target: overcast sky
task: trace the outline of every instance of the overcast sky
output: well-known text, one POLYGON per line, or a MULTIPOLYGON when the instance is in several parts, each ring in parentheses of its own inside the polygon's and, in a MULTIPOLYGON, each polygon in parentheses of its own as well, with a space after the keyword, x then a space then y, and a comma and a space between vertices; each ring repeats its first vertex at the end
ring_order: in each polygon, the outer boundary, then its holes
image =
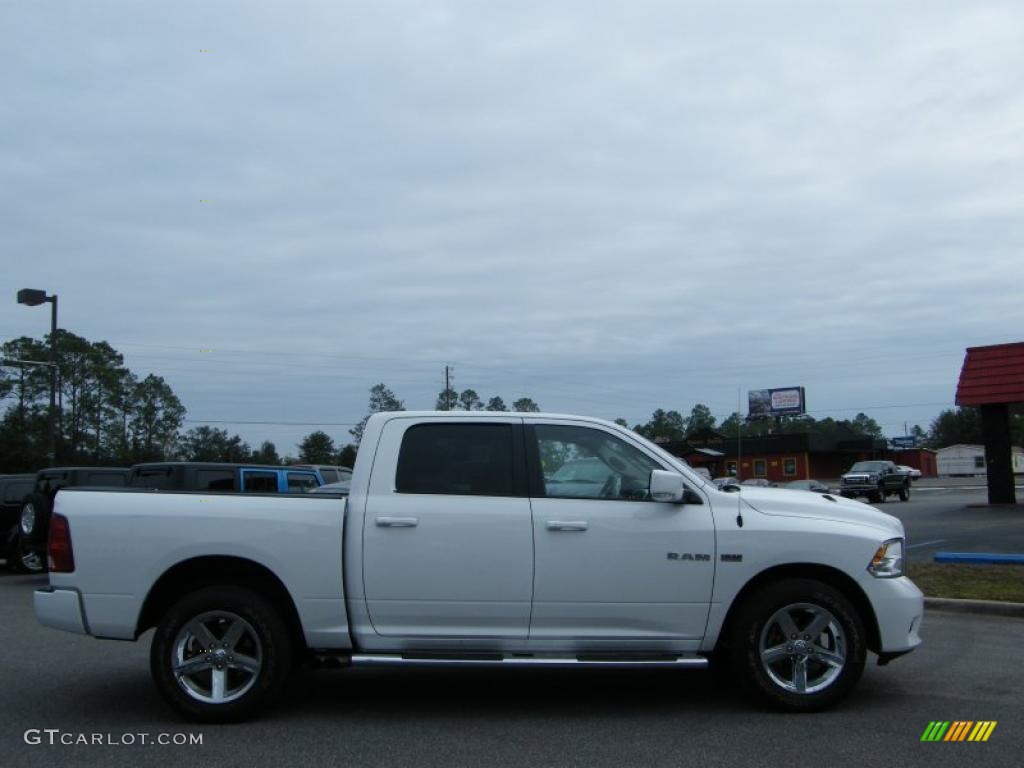
POLYGON ((61 327, 119 349, 134 372, 164 375, 195 420, 294 422, 301 426, 218 424, 254 443, 273 438, 282 454, 318 425, 345 443, 348 424, 364 416, 369 386, 383 380, 412 408, 432 408, 450 362, 457 386, 512 400, 529 394, 546 410, 645 421, 656 407, 688 410, 701 401, 723 418, 750 389, 803 384, 812 414, 846 419, 864 410, 893 435, 951 405, 965 346, 1024 340, 1024 4, 1013 2, 822 3, 512 2, 204 3, 2 2, 0 20, 4 65, 0 70, 0 339, 47 332, 48 313, 14 303, 18 287, 59 293, 61 327))

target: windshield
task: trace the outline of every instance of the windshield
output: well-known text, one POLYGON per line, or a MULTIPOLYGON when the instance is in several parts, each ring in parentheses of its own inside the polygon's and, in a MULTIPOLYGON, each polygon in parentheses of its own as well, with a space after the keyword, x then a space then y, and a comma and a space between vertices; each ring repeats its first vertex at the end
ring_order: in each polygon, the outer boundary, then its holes
POLYGON ((887 463, 882 461, 864 461, 855 463, 850 471, 859 472, 879 472, 887 466, 887 463))

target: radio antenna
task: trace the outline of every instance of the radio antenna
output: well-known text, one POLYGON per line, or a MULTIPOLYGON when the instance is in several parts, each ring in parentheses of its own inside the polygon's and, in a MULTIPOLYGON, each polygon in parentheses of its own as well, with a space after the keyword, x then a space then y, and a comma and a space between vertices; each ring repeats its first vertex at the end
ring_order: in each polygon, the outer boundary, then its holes
MULTIPOLYGON (((742 461, 742 402, 741 387, 738 387, 737 392, 737 467, 736 471, 737 483, 740 484, 742 461)), ((737 512, 736 523, 738 527, 742 528, 744 523, 742 513, 742 492, 738 487, 737 494, 737 512)))

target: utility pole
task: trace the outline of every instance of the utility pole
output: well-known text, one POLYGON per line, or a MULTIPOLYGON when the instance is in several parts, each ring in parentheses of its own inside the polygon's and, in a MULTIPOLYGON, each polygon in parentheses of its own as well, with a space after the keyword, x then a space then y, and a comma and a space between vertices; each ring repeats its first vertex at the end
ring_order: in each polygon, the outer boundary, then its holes
POLYGON ((446 363, 445 368, 444 397, 444 410, 448 411, 452 410, 452 405, 450 398, 450 366, 446 363))
POLYGON ((58 377, 57 354, 57 329, 58 307, 58 296, 54 293, 51 298, 51 324, 50 347, 51 382, 49 412, 49 434, 48 451, 50 466, 56 466, 56 448, 57 416, 56 399, 58 377))
POLYGON ((737 457, 736 478, 737 482, 742 482, 742 415, 742 407, 741 388, 737 389, 737 404, 738 402, 737 413, 738 417, 737 422, 737 457))

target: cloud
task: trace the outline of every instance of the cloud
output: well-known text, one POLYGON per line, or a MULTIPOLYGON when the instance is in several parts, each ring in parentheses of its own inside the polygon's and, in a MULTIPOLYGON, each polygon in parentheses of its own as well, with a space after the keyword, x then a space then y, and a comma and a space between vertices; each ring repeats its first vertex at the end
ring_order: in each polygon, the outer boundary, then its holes
MULTIPOLYGON (((530 394, 546 407, 642 420, 656 407, 733 409, 734 389, 806 383, 812 407, 950 402, 964 345, 1012 340, 1022 314, 1014 280, 1024 239, 1024 55, 1017 36, 1024 13, 1017 4, 779 4, 389 3, 365 5, 294 4, 279 8, 184 3, 161 7, 19 5, 4 10, 10 63, 0 75, 5 142, 0 147, 0 221, 9 287, 36 286, 61 293, 63 325, 83 335, 119 344, 134 367, 165 373, 194 416, 228 419, 358 421, 370 386, 383 379, 413 406, 431 407, 445 362, 456 363, 457 384, 507 398, 530 394), (247 350, 203 364, 188 349, 247 350)), ((0 305, 0 325, 8 335, 43 332, 45 319, 10 302, 0 305)), ((900 410, 900 417, 927 421, 936 406, 900 410)), ((253 442, 275 432, 261 427, 240 431, 253 442)))

